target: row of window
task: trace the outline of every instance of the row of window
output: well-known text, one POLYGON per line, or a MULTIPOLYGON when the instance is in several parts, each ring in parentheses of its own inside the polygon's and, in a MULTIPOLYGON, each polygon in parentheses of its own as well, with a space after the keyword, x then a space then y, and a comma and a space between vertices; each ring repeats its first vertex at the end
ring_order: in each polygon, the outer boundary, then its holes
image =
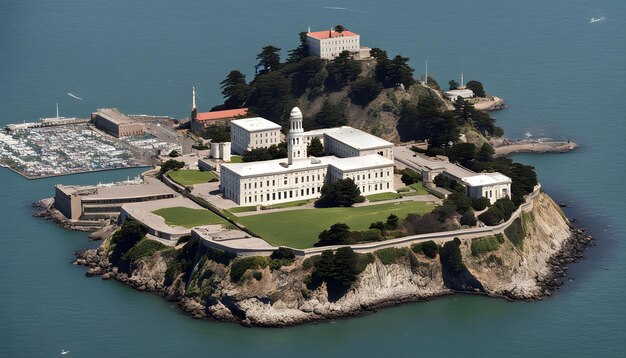
MULTIPOLYGON (((306 183, 315 181, 317 177, 317 181, 324 180, 323 175, 318 173, 317 175, 313 174, 314 175, 309 175, 298 177, 294 177, 295 184, 301 183, 306 183)), ((243 188, 244 190, 248 189, 252 189, 263 188, 263 180, 252 183, 243 183, 243 188)), ((266 180, 266 187, 276 187, 276 179, 266 180)), ((283 185, 288 185, 288 177, 284 177, 282 181, 283 181, 283 185)))
POLYGON ((298 190, 293 190, 278 192, 271 193, 256 195, 250 195, 243 198, 243 204, 252 203, 263 202, 265 196, 265 201, 273 201, 280 200, 289 199, 313 195, 321 192, 321 188, 319 185, 318 187, 302 189, 298 190))

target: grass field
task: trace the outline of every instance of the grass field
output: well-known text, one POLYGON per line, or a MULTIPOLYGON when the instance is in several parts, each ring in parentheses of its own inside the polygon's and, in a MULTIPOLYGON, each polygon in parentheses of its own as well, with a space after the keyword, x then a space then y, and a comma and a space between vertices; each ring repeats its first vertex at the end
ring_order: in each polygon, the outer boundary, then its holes
POLYGON ((230 159, 230 162, 233 163, 241 163, 243 162, 242 157, 243 156, 237 155, 232 155, 230 159))
POLYGON ((203 209, 194 209, 183 207, 173 207, 171 208, 165 208, 153 211, 153 213, 164 218, 166 224, 172 226, 180 226, 190 228, 197 226, 213 224, 221 224, 225 226, 232 225, 219 216, 209 210, 203 209))
POLYGON ((290 202, 271 205, 266 207, 262 208, 263 210, 272 209, 286 208, 293 207, 301 206, 316 201, 314 200, 300 200, 298 201, 294 201, 290 202))
POLYGON ((373 194, 365 197, 371 202, 374 202, 388 200, 399 199, 400 195, 394 192, 385 192, 387 193, 383 193, 373 194))
POLYGON ((170 171, 168 174, 170 178, 179 184, 184 186, 193 185, 201 183, 206 183, 217 176, 211 172, 207 171, 193 170, 177 170, 175 171, 170 171))
POLYGON ((294 248, 310 248, 317 241, 320 232, 338 222, 346 223, 353 230, 366 230, 372 222, 383 221, 392 213, 402 218, 411 213, 417 213, 421 214, 431 211, 434 206, 431 202, 412 202, 393 203, 347 208, 304 209, 263 214, 236 218, 236 220, 245 226, 250 230, 275 246, 288 246, 294 248))
POLYGON ((418 195, 428 195, 429 193, 422 185, 421 181, 420 183, 416 183, 409 186, 418 192, 418 195))

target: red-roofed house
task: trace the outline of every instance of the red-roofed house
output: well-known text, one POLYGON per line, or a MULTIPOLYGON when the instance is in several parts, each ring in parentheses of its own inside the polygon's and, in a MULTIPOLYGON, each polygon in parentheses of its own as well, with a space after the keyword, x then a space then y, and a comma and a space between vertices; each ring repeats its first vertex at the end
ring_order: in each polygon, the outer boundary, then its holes
POLYGON ((191 129, 199 133, 203 132, 207 126, 215 124, 224 124, 228 122, 233 119, 239 118, 248 114, 248 108, 242 108, 238 109, 234 109, 218 111, 197 113, 197 115, 192 120, 191 125, 191 129))
POLYGON ((340 32, 332 30, 326 30, 328 31, 307 32, 307 43, 309 47, 309 55, 331 60, 338 56, 342 52, 347 50, 353 53, 355 59, 361 59, 369 57, 369 48, 363 47, 360 46, 360 35, 347 30, 340 32))

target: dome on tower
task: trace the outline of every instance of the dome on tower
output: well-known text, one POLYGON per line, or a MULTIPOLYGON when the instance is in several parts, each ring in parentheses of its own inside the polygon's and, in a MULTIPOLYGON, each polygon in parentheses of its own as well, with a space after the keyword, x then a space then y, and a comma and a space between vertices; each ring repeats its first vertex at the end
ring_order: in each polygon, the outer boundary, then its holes
POLYGON ((302 114, 301 110, 297 107, 295 107, 291 110, 290 114, 290 118, 293 119, 302 119, 302 114))

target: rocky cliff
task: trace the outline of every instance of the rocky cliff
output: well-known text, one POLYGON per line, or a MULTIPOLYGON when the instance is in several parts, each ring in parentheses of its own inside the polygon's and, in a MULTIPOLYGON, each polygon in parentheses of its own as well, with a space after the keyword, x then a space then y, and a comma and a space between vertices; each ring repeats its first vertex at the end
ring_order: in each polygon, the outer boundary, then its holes
POLYGON ((158 251, 133 262, 127 272, 122 272, 109 262, 110 244, 107 239, 98 250, 86 250, 77 254, 76 264, 90 266, 87 276, 103 274, 103 279, 115 278, 140 290, 157 292, 169 300, 178 302, 181 308, 196 318, 211 318, 219 320, 237 321, 247 325, 266 326, 285 326, 320 320, 356 315, 381 307, 406 302, 423 300, 460 291, 482 292, 486 295, 529 300, 539 299, 560 286, 565 263, 575 261, 592 241, 581 229, 572 229, 558 206, 545 193, 535 197, 532 211, 524 214, 506 229, 495 244, 479 250, 478 239, 465 239, 444 247, 436 257, 430 259, 418 250, 398 250, 399 255, 391 260, 378 253, 370 254, 367 263, 351 285, 338 290, 324 282, 312 285, 311 274, 315 268, 311 259, 261 265, 243 271, 240 279, 232 280, 233 260, 198 243, 174 250, 158 251), (450 250, 460 250, 461 263, 454 264, 450 250))

